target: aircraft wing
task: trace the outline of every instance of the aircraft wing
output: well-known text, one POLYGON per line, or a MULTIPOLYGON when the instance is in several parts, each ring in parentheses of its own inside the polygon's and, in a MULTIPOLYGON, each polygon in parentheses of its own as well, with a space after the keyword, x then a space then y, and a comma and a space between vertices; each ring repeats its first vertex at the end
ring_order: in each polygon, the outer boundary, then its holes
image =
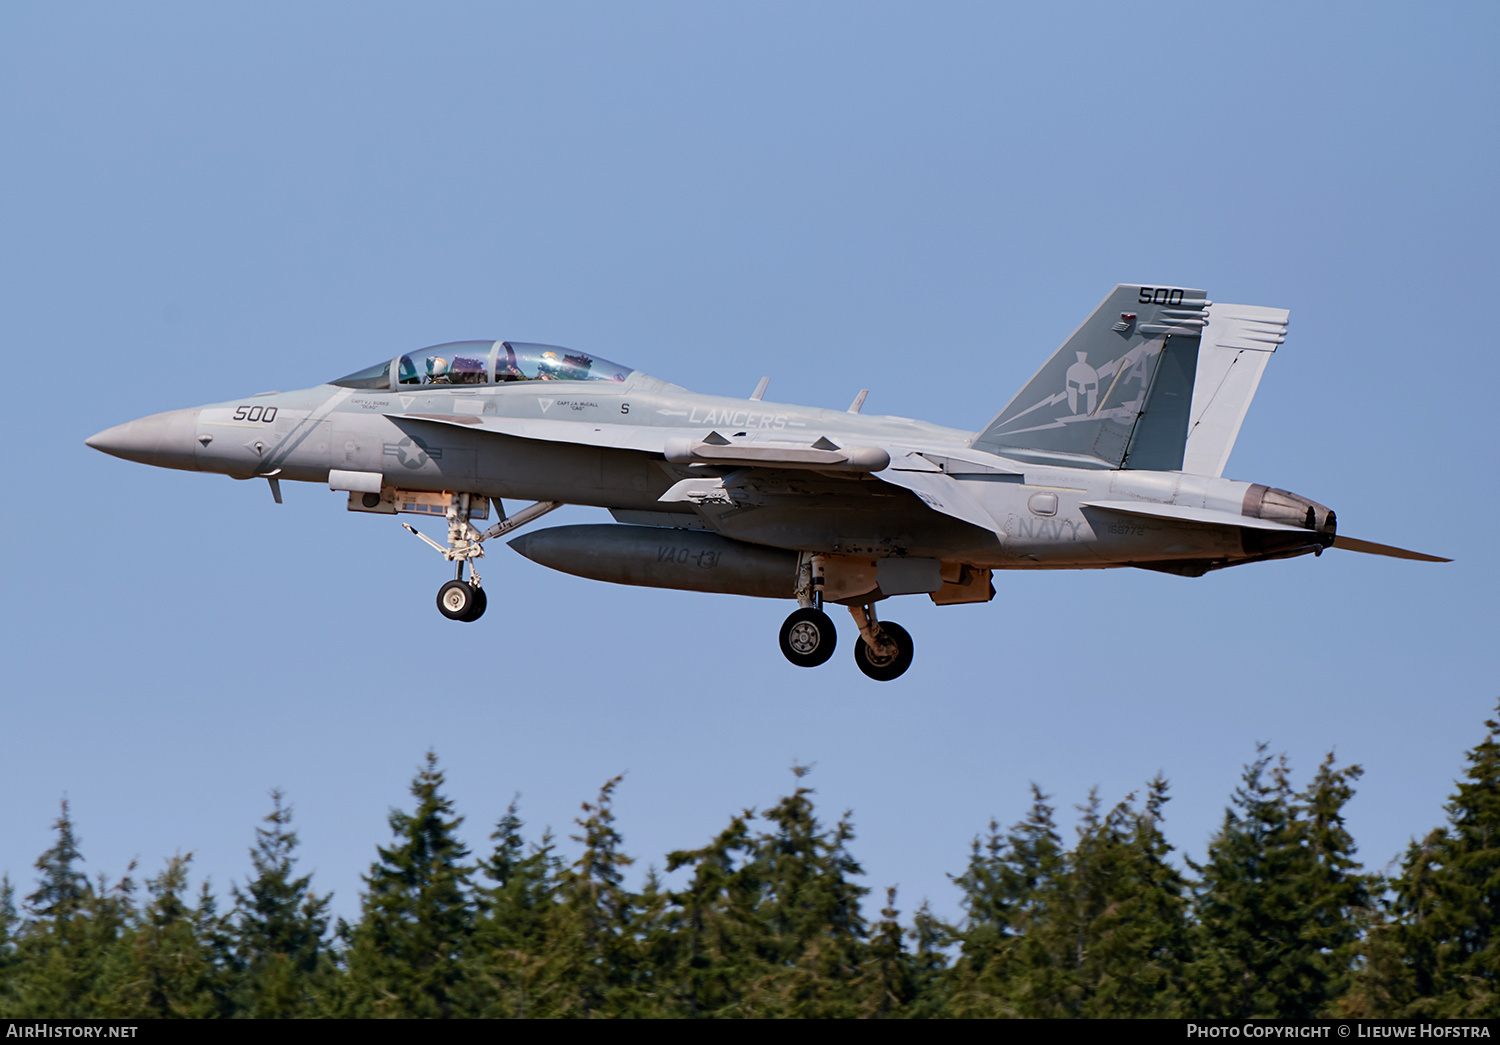
MULTIPOLYGON (((674 436, 689 433, 687 429, 602 423, 592 424, 563 420, 480 416, 463 414, 437 414, 387 413, 386 417, 395 422, 413 420, 542 441, 579 444, 659 453, 664 452, 666 440, 674 436)), ((701 430, 690 430, 695 434, 701 435, 701 430)))
MULTIPOLYGON (((911 491, 932 510, 998 534, 1001 528, 955 475, 1020 476, 1011 470, 993 464, 994 457, 955 447, 948 452, 957 456, 902 447, 838 445, 824 436, 812 441, 728 439, 718 433, 686 428, 467 415, 386 414, 392 421, 417 421, 492 432, 519 438, 660 453, 673 462, 829 472, 878 473, 879 479, 911 491)), ((662 499, 670 501, 695 500, 704 497, 706 488, 720 486, 720 479, 685 479, 662 499)))
POLYGON ((537 440, 659 453, 674 463, 777 468, 799 470, 863 472, 877 472, 890 465, 890 453, 882 447, 836 442, 824 435, 811 439, 770 438, 758 433, 744 437, 726 437, 716 431, 704 432, 702 427, 691 428, 472 415, 391 413, 384 415, 395 422, 414 420, 537 440))
POLYGON ((939 471, 907 470, 893 467, 879 474, 880 480, 908 489, 933 510, 986 530, 1001 534, 1001 528, 996 521, 964 487, 963 483, 939 471))

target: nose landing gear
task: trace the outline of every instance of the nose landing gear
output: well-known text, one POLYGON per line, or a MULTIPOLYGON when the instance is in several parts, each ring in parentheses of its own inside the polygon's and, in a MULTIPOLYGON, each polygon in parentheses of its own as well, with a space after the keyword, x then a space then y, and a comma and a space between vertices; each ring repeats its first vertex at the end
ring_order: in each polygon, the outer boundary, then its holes
POLYGON ((449 619, 467 622, 476 621, 483 614, 487 604, 487 598, 483 588, 460 580, 446 582, 440 589, 437 598, 437 604, 441 613, 449 619))
POLYGON ((447 582, 440 589, 437 596, 437 608, 448 619, 466 622, 477 621, 485 612, 487 600, 475 559, 484 557, 482 542, 509 532, 561 506, 559 501, 538 502, 509 517, 505 517, 498 498, 495 503, 501 515, 501 521, 482 533, 469 522, 469 493, 453 493, 445 514, 448 524, 447 547, 443 546, 408 524, 402 523, 403 527, 439 552, 446 560, 457 563, 455 579, 447 582), (466 564, 470 575, 470 581, 463 580, 466 564))

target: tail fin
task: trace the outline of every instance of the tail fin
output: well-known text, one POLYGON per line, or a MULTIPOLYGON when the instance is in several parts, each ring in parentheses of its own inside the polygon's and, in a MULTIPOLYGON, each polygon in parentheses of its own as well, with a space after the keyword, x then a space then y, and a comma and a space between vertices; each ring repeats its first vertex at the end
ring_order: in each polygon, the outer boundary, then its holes
POLYGON ((1283 309, 1216 303, 1210 310, 1209 321, 1201 339, 1185 453, 1181 470, 1195 474, 1215 476, 1221 475, 1270 356, 1285 339, 1289 312, 1283 309))
POLYGON ((1016 458, 1079 467, 1179 470, 1183 467, 1199 354, 1200 337, 1207 320, 1208 303, 1204 291, 1143 285, 1118 285, 1020 392, 971 443, 975 448, 1016 458))

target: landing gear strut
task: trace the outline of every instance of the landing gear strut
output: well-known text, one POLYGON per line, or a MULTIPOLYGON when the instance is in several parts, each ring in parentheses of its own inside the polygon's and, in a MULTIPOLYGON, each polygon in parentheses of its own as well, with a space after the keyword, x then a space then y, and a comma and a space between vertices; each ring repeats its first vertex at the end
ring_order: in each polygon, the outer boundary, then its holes
POLYGON ((881 622, 877 620, 873 604, 862 606, 848 606, 862 637, 854 649, 854 658, 859 669, 869 677, 878 681, 890 681, 900 676, 910 667, 914 653, 914 642, 904 628, 891 622, 881 622))
POLYGON ((501 516, 500 522, 482 533, 469 522, 470 494, 453 492, 445 514, 448 524, 447 547, 443 546, 408 524, 402 523, 403 527, 420 538, 450 561, 456 563, 455 578, 442 586, 438 592, 437 603, 440 612, 449 619, 467 622, 479 620, 488 604, 476 560, 484 556, 483 541, 500 536, 561 506, 559 501, 538 502, 509 517, 505 517, 499 501, 494 501, 501 516), (466 565, 470 575, 470 581, 463 580, 466 565))
POLYGON ((785 620, 779 634, 780 648, 789 662, 802 667, 816 667, 826 662, 834 652, 837 636, 832 620, 822 609, 824 576, 822 556, 805 552, 800 555, 795 594, 800 607, 785 620))

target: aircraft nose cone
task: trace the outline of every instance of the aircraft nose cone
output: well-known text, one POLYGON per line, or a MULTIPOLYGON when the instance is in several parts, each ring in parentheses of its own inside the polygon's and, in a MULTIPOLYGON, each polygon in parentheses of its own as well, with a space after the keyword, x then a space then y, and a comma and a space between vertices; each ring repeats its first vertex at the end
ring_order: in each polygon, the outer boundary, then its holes
POLYGON ((193 408, 160 413, 109 428, 86 439, 86 445, 119 458, 156 466, 192 470, 199 469, 195 454, 197 447, 196 438, 199 409, 193 408))

